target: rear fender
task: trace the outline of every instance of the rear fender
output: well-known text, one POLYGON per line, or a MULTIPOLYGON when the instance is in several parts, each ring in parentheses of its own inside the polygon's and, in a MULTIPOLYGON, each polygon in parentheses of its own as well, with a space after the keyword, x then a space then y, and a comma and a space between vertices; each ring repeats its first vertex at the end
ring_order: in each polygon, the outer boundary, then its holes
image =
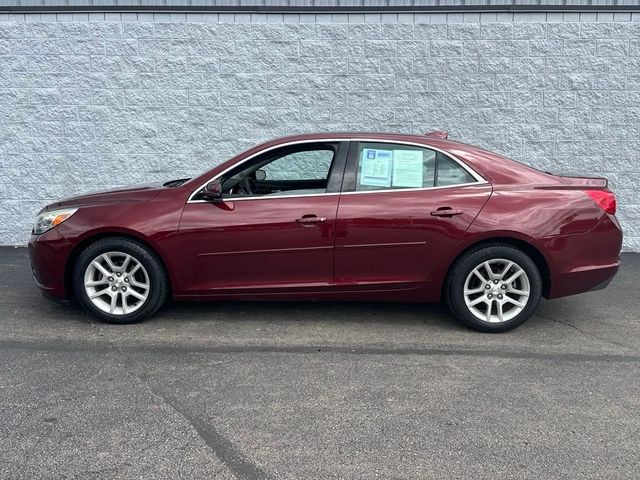
POLYGON ((468 230, 468 234, 481 234, 488 232, 509 231, 534 240, 561 235, 573 235, 586 233, 594 229, 604 214, 601 208, 597 205, 580 189, 564 188, 533 187, 525 189, 521 188, 508 188, 494 189, 494 193, 468 230))
POLYGON ((540 269, 545 269, 550 284, 555 272, 563 265, 558 260, 564 253, 562 238, 583 234, 592 231, 598 224, 604 214, 602 210, 582 191, 560 187, 560 189, 509 187, 494 188, 493 193, 460 240, 450 252, 447 258, 431 276, 432 279, 445 277, 450 267, 460 254, 471 247, 492 241, 517 244, 531 247, 531 251, 539 254, 540 269))

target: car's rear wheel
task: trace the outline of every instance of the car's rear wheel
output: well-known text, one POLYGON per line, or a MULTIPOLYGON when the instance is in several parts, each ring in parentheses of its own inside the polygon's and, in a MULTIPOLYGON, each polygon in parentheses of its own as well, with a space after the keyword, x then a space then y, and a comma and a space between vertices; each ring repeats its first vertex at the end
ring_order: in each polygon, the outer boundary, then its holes
POLYGON ((491 245, 469 252, 456 261, 447 280, 447 299, 450 307, 456 318, 475 330, 486 332, 503 332, 519 326, 530 317, 538 305, 542 289, 541 276, 533 260, 523 251, 507 245, 491 245))
POLYGON ((112 237, 99 240, 89 245, 78 257, 73 269, 72 278, 75 295, 81 305, 87 310, 102 320, 110 323, 127 324, 143 321, 155 313, 165 301, 168 290, 168 284, 162 263, 155 253, 139 242, 124 237, 112 237))

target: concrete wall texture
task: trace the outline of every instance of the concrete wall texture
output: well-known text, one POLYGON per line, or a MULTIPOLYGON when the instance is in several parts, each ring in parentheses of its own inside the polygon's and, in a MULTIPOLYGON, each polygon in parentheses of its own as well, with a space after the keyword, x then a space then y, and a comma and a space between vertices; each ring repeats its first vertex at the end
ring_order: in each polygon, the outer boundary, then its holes
POLYGON ((210 168, 253 144, 280 135, 317 131, 394 131, 420 133, 434 129, 448 129, 450 137, 490 149, 541 169, 559 173, 607 176, 619 199, 619 216, 625 231, 625 249, 640 251, 640 15, 631 13, 413 14, 212 14, 95 13, 0 15, 0 199, 3 215, 0 244, 25 244, 35 213, 47 202, 87 191, 189 176, 210 168))

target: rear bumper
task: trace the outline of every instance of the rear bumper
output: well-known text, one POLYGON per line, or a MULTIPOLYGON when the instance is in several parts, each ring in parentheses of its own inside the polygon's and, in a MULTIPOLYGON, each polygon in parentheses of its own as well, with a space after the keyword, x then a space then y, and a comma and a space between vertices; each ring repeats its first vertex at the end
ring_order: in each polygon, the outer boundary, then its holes
POLYGON ((619 268, 619 262, 609 265, 590 266, 582 270, 560 274, 552 278, 551 287, 548 298, 555 298, 604 289, 612 280, 619 268))
POLYGON ((557 238, 549 240, 551 246, 545 251, 552 251, 552 267, 550 286, 548 298, 555 298, 602 289, 608 285, 616 274, 619 268, 619 256, 622 244, 622 232, 615 217, 608 215, 604 215, 596 227, 588 233, 557 238))
POLYGON ((69 297, 65 287, 65 271, 67 262, 72 246, 55 228, 41 235, 32 235, 28 243, 28 249, 34 282, 46 297, 59 301, 65 300, 69 297))

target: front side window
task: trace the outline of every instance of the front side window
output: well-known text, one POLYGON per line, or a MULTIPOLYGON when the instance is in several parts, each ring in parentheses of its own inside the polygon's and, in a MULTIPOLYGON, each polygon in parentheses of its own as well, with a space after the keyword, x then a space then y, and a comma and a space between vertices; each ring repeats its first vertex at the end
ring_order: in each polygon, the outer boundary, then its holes
POLYGON ((303 195, 326 193, 331 170, 337 151, 337 145, 331 144, 314 144, 281 148, 261 155, 252 160, 242 164, 225 175, 222 179, 223 196, 228 197, 303 195))
POLYGON ((357 154, 356 191, 369 191, 435 187, 469 183, 474 181, 473 177, 463 168, 448 157, 431 149, 407 145, 388 143, 360 142, 357 154))
POLYGON ((314 150, 295 152, 283 156, 260 168, 265 174, 265 179, 274 180, 309 180, 307 181, 322 179, 327 180, 334 154, 333 150, 325 149, 314 150))

